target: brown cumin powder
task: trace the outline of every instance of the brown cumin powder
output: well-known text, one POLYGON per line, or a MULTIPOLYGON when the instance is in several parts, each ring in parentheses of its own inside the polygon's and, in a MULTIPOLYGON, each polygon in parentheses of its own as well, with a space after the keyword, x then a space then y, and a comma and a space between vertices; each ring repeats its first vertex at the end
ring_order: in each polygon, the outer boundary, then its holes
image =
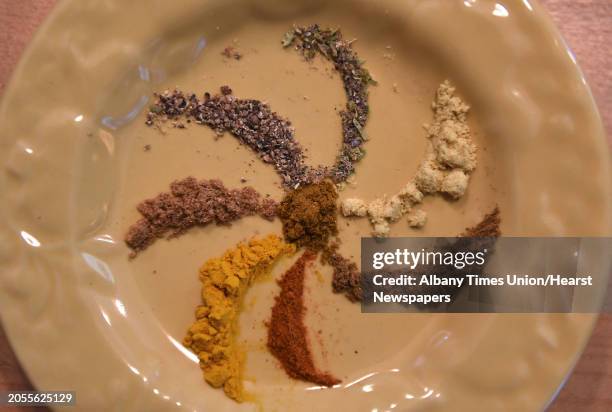
POLYGON ((327 244, 331 236, 338 234, 337 223, 337 202, 338 194, 334 185, 329 181, 324 181, 319 183, 300 187, 293 191, 288 192, 278 207, 277 214, 283 223, 283 232, 286 242, 295 243, 297 247, 306 247, 315 251, 323 249, 327 244))
POLYGON ((278 282, 281 289, 280 294, 276 297, 268 327, 268 333, 267 346, 273 356, 278 359, 286 373, 292 378, 310 382, 324 386, 333 386, 341 381, 328 373, 320 371, 314 364, 306 327, 304 323, 305 310, 304 299, 304 290, 305 268, 315 260, 317 253, 307 249, 304 253, 282 277, 278 282))

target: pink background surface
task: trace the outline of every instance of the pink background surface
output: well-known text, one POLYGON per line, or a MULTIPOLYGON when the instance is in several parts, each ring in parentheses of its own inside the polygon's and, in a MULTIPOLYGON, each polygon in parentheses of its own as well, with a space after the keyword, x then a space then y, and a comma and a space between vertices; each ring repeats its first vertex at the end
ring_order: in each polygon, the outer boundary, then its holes
MULTIPOLYGON (((549 11, 574 53, 591 87, 602 117, 609 141, 612 145, 612 20, 612 0, 540 0, 549 11)), ((612 315, 601 315, 589 344, 569 380, 549 410, 556 412, 584 410, 591 411, 612 411, 612 315)), ((55 4, 56 0, 0 0, 0 97, 23 50, 40 24, 55 4)), ((0 326, 0 392, 7 390, 25 390, 31 387, 0 326)), ((26 408, 30 410, 46 410, 43 408, 26 408)))

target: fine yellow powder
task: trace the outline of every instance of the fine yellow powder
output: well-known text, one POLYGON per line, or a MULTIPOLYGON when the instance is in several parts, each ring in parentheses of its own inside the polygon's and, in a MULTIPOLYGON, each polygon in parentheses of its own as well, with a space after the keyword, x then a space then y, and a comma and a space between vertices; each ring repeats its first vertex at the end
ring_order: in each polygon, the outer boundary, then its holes
POLYGON ((244 400, 242 377, 245 355, 235 342, 238 331, 238 317, 242 307, 244 294, 253 281, 268 271, 281 256, 295 252, 295 246, 285 243, 275 234, 260 239, 254 238, 227 251, 220 257, 207 260, 200 270, 199 278, 202 284, 202 304, 196 308, 195 314, 196 320, 189 328, 183 344, 198 355, 205 380, 215 388, 223 388, 227 396, 239 402, 244 400))

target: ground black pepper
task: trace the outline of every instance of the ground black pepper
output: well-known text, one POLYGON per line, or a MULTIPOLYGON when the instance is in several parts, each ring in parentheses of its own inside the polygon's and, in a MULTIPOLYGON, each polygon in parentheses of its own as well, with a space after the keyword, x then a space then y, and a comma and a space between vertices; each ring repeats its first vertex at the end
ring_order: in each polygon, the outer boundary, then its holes
MULTIPOLYGON (((221 95, 204 94, 202 100, 194 94, 187 94, 177 90, 155 94, 155 102, 149 109, 146 120, 146 125, 153 125, 159 120, 171 120, 174 127, 185 128, 182 119, 211 127, 221 137, 227 130, 257 153, 263 161, 273 165, 282 179, 285 189, 294 189, 304 184, 317 183, 327 177, 335 183, 344 182, 354 171, 354 164, 366 154, 362 147, 366 139, 364 128, 369 114, 367 87, 375 82, 352 49, 351 42, 343 40, 340 30, 320 29, 318 24, 306 27, 296 27, 284 37, 283 44, 285 48, 294 45, 309 61, 318 53, 331 61, 342 78, 348 101, 345 109, 340 112, 343 138, 342 147, 334 165, 330 167, 312 167, 305 164, 305 156, 301 147, 294 137, 294 131, 289 120, 283 118, 271 110, 267 104, 255 99, 239 99, 233 96, 229 86, 221 86, 221 95)), ((235 50, 227 47, 222 54, 232 57, 235 50)))

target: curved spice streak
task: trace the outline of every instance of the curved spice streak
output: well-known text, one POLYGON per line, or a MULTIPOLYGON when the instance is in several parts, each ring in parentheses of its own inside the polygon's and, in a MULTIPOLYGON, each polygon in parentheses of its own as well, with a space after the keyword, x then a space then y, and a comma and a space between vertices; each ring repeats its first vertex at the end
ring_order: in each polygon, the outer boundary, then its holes
POLYGON ((368 217, 373 228, 372 235, 376 237, 387 237, 390 230, 390 224, 397 221, 404 215, 409 213, 408 222, 411 227, 421 227, 425 224, 427 216, 423 210, 413 208, 421 203, 425 195, 443 194, 447 198, 458 199, 465 195, 471 175, 477 164, 476 149, 467 120, 469 107, 455 92, 455 87, 448 81, 444 81, 437 90, 435 98, 432 103, 433 121, 430 125, 426 125, 427 149, 414 177, 397 193, 391 197, 383 196, 367 203, 357 198, 348 198, 343 200, 341 209, 344 216, 368 217))
POLYGON ((169 192, 160 193, 156 197, 143 201, 136 207, 143 217, 130 227, 125 237, 126 244, 132 250, 131 257, 135 257, 137 253, 145 249, 159 238, 179 236, 194 226, 203 226, 213 223, 220 225, 227 225, 245 216, 258 215, 268 220, 272 220, 276 214, 277 203, 271 199, 263 197, 251 187, 246 187, 239 189, 227 189, 220 180, 198 180, 193 177, 188 177, 181 180, 177 180, 171 183, 169 192))
POLYGON ((369 115, 368 97, 367 86, 377 84, 352 48, 352 41, 344 40, 339 29, 321 29, 317 23, 309 26, 299 26, 286 33, 282 43, 284 48, 295 44, 296 49, 302 53, 306 60, 312 60, 317 53, 333 63, 335 69, 341 76, 348 101, 344 110, 340 111, 343 137, 342 147, 335 164, 327 175, 336 183, 344 182, 354 171, 354 163, 364 157, 365 151, 362 147, 367 139, 364 129, 369 115))
MULTIPOLYGON (((356 264, 339 253, 337 244, 332 244, 323 250, 323 262, 333 267, 332 284, 332 289, 334 293, 343 293, 352 302, 360 301, 363 296, 363 292, 361 284, 361 274, 356 264)), ((467 247, 487 247, 492 248, 495 242, 495 238, 501 236, 501 232, 500 228, 501 218, 499 208, 497 205, 493 210, 485 215, 480 222, 473 226, 466 229, 457 237, 484 238, 477 242, 469 242, 461 245, 467 247)))
POLYGON ((247 242, 238 244, 235 248, 227 250, 221 257, 209 259, 200 270, 199 278, 202 284, 201 296, 202 304, 195 309, 196 320, 189 328, 182 343, 198 355, 205 380, 215 388, 223 388, 227 396, 239 402, 245 399, 242 378, 245 354, 237 345, 236 338, 238 331, 238 318, 242 307, 244 296, 249 287, 258 277, 267 272, 281 256, 294 253, 296 247, 285 243, 275 234, 260 239, 254 238, 247 242))
POLYGON ((335 183, 344 182, 354 171, 353 163, 359 161, 365 153, 361 147, 366 140, 364 129, 368 117, 367 86, 375 83, 352 48, 351 42, 343 40, 339 30, 321 29, 316 25, 307 27, 296 27, 284 36, 283 46, 288 47, 294 43, 308 61, 318 53, 332 62, 342 79, 348 101, 345 110, 341 111, 343 141, 342 147, 334 165, 330 167, 321 166, 313 167, 306 165, 302 146, 294 139, 294 131, 290 121, 273 112, 268 105, 258 100, 236 98, 228 86, 221 86, 221 94, 212 96, 206 92, 202 100, 192 93, 184 93, 178 90, 155 94, 156 100, 149 110, 145 124, 151 126, 160 121, 171 120, 174 127, 185 128, 183 120, 211 127, 219 136, 229 131, 243 144, 254 150, 263 162, 273 165, 282 180, 285 189, 294 189, 304 184, 319 182, 328 176, 335 183))
POLYGON ((244 145, 253 150, 264 163, 272 164, 280 176, 286 189, 291 189, 303 184, 322 179, 325 173, 323 168, 316 169, 306 165, 302 147, 294 137, 294 131, 290 121, 273 112, 268 105, 258 100, 250 99, 240 99, 232 95, 232 90, 227 86, 222 86, 221 94, 213 95, 205 93, 203 99, 199 99, 195 94, 187 94, 179 90, 167 91, 161 94, 155 94, 156 101, 147 115, 146 125, 154 125, 156 120, 171 119, 175 127, 183 128, 184 124, 181 119, 210 127, 220 136, 229 131, 244 145))
POLYGON ((282 277, 278 282, 281 288, 280 294, 276 297, 268 327, 268 335, 267 346, 270 351, 280 362, 283 368, 290 377, 324 386, 332 386, 341 382, 340 380, 325 372, 318 370, 314 364, 306 329, 304 322, 305 309, 303 296, 304 288, 305 266, 316 259, 316 252, 307 250, 282 277))

